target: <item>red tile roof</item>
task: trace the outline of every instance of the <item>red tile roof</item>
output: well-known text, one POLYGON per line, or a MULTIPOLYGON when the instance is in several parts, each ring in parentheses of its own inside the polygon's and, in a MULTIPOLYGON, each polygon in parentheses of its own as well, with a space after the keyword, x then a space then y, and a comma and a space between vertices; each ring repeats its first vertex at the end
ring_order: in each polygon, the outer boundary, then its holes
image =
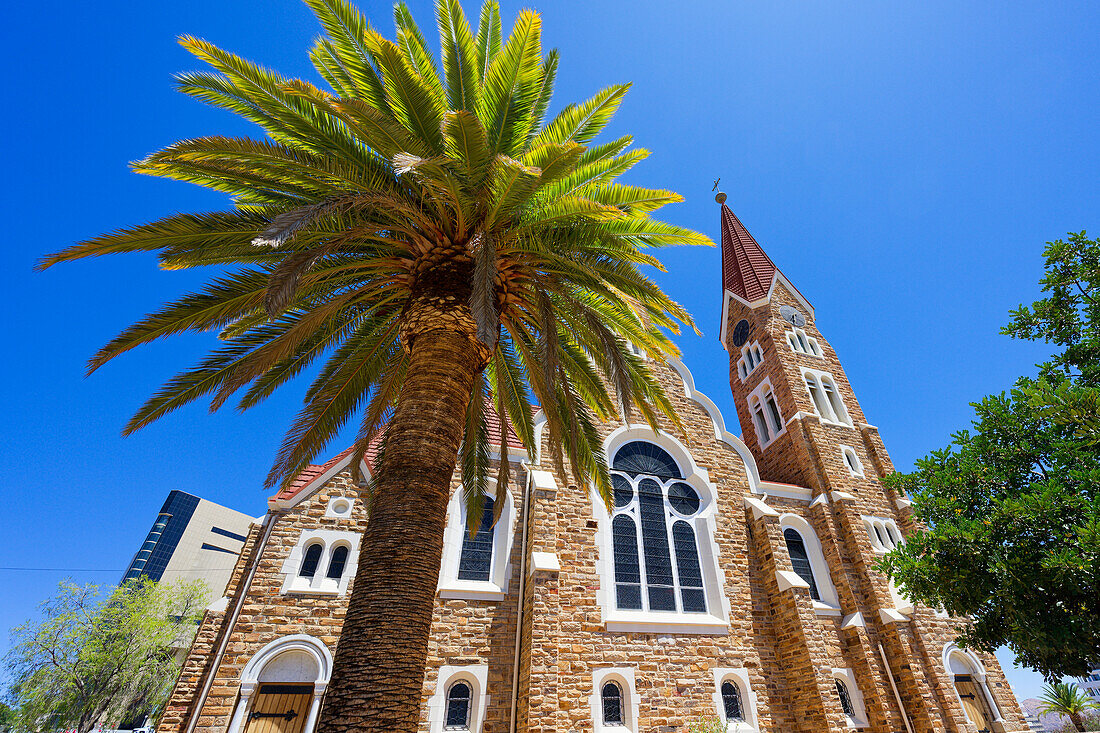
POLYGON ((777 268, 731 209, 723 203, 721 207, 721 239, 723 287, 749 303, 755 302, 767 296, 777 268))
MULTIPOLYGON (((272 497, 272 501, 283 502, 291 500, 318 478, 346 459, 351 452, 354 446, 350 446, 322 465, 313 464, 306 468, 292 483, 272 497)), ((491 451, 499 448, 500 436, 500 424, 494 407, 487 405, 486 420, 491 451)), ((383 435, 379 433, 372 441, 363 458, 368 470, 373 473, 383 435)), ((508 429, 508 444, 510 448, 521 451, 526 450, 509 422, 508 429)))

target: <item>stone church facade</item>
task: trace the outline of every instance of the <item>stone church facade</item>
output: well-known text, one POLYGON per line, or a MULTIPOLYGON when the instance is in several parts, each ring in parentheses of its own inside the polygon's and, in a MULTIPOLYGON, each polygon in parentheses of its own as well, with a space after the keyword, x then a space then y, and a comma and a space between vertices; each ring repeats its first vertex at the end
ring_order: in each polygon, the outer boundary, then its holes
MULTIPOLYGON (((607 424, 602 435, 614 476, 615 500, 611 513, 588 487, 560 485, 552 468, 514 442, 507 459, 516 463, 500 522, 469 537, 455 477, 422 700, 421 731, 678 733, 703 716, 719 716, 729 732, 848 731, 926 733, 1028 730, 996 658, 955 647, 955 621, 904 598, 873 565, 914 528, 908 500, 878 483, 893 468, 876 428, 867 422, 836 353, 816 326, 813 308, 723 203, 721 208, 723 304, 722 342, 730 355, 730 377, 743 437, 733 435, 712 401, 695 389, 691 373, 679 362, 653 367, 675 406, 684 427, 607 424)), ((158 733, 312 733, 323 698, 355 571, 364 511, 349 474, 354 457, 347 450, 271 499, 266 515, 255 522, 222 600, 208 610, 158 727, 158 733)))

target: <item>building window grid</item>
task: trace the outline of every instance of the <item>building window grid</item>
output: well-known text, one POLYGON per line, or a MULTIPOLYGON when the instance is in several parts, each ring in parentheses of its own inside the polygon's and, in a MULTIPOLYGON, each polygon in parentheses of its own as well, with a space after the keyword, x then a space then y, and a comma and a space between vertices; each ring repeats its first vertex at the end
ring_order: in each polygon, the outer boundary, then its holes
POLYGON ((855 718, 855 710, 846 684, 841 679, 834 679, 837 693, 840 699, 842 711, 848 718, 855 718))
POLYGON ((603 724, 607 726, 624 726, 623 691, 616 682, 610 681, 604 684, 601 689, 602 714, 603 724))
POLYGON ((458 681, 451 685, 447 693, 444 726, 444 730, 466 731, 470 730, 471 689, 465 681, 458 681))
POLYGON ((464 526, 463 540, 459 563, 458 579, 463 580, 488 581, 491 576, 494 536, 495 532, 493 521, 495 504, 493 499, 485 497, 479 528, 472 538, 464 526))
POLYGON ((811 598, 816 601, 820 601, 821 597, 814 574, 806 542, 802 536, 796 529, 788 527, 784 531, 784 537, 794 572, 808 584, 811 598))

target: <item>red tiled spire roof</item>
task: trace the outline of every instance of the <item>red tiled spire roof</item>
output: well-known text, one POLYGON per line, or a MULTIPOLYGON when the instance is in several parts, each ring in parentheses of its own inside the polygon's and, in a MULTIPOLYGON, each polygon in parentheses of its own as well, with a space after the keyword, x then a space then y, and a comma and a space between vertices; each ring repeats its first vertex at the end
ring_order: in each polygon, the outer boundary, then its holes
POLYGON ((753 303, 767 296, 775 275, 778 269, 730 208, 723 202, 721 206, 721 239, 723 287, 748 303, 753 303))

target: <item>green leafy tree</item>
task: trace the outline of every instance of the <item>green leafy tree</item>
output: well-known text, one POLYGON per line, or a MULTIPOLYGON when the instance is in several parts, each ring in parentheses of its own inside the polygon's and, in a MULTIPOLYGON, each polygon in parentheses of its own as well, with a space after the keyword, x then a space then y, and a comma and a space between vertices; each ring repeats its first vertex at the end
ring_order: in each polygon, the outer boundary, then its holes
POLYGON ((1081 732, 1086 730, 1084 716, 1086 711, 1096 709, 1100 707, 1089 695, 1072 683, 1054 682, 1045 686, 1040 700, 1044 705, 1041 711, 1043 714, 1054 713, 1066 716, 1070 718, 1076 731, 1081 732))
POLYGON ((209 397, 215 410, 240 393, 239 408, 251 408, 312 364, 322 363, 268 478, 271 485, 289 483, 354 415, 358 419, 357 452, 381 435, 383 449, 376 474, 365 488, 370 510, 354 586, 320 723, 324 731, 411 731, 416 730, 452 472, 460 465, 471 522, 477 522, 493 470, 498 492, 506 491, 508 460, 491 467, 487 416, 512 429, 534 454, 533 403, 547 416, 551 460, 581 488, 592 484, 609 500, 610 482, 596 424, 617 414, 678 422, 646 359, 636 356, 631 344, 657 362, 678 352, 666 332, 692 322, 639 268, 659 265, 649 248, 677 244, 711 244, 703 235, 651 218, 654 211, 681 198, 672 192, 621 184, 615 180, 647 155, 627 137, 595 142, 627 92, 627 85, 610 86, 548 118, 559 54, 542 52, 540 15, 522 10, 505 38, 496 0, 485 2, 475 31, 456 0, 436 0, 441 55, 438 61, 404 3, 395 7, 396 38, 384 38, 347 0, 307 0, 324 29, 309 55, 326 88, 277 74, 196 38, 182 38, 182 45, 213 69, 179 76, 181 91, 258 124, 266 139, 207 137, 179 142, 135 164, 140 173, 192 182, 230 195, 235 205, 224 212, 179 215, 94 238, 45 259, 41 266, 115 252, 157 252, 165 269, 213 267, 217 274, 203 291, 180 299, 128 328, 91 360, 91 370, 136 346, 186 331, 217 331, 223 346, 169 382, 141 408, 124 430, 129 433, 198 398, 209 397))
POLYGON ((1036 669, 1050 679, 1082 675, 1100 664, 1100 451, 1096 439, 1100 376, 1100 307, 1098 303, 1100 244, 1081 233, 1047 245, 1044 289, 1050 296, 1013 312, 1013 321, 1003 332, 1019 338, 1043 339, 1061 348, 1050 361, 1041 365, 1039 378, 1021 378, 1010 392, 987 397, 975 404, 974 428, 954 433, 952 445, 916 461, 916 471, 887 477, 887 482, 913 497, 913 509, 926 528, 912 534, 903 546, 888 555, 882 565, 912 598, 968 619, 959 640, 987 652, 1005 644, 1015 652, 1018 663, 1036 669))
POLYGON ((0 702, 0 733, 7 733, 14 729, 17 713, 4 703, 0 702))
POLYGON ((9 695, 17 706, 17 727, 28 731, 73 728, 84 733, 97 724, 113 727, 136 712, 156 712, 166 701, 180 668, 173 652, 189 645, 205 607, 207 591, 203 581, 175 584, 157 584, 146 578, 113 589, 61 582, 57 594, 40 605, 41 617, 12 630, 13 645, 5 660, 13 683, 9 695))

